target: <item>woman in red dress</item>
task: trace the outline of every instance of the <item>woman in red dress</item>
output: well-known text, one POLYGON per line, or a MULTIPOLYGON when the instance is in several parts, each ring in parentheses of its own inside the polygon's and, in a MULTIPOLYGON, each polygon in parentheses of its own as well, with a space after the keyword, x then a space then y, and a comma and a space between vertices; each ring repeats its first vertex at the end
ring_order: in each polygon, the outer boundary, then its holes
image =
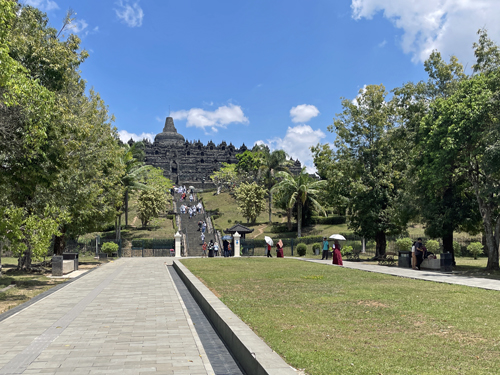
POLYGON ((281 240, 277 243, 276 248, 277 254, 277 258, 278 257, 284 258, 283 248, 283 244, 281 240))
POLYGON ((342 266, 343 265, 341 253, 341 247, 338 241, 339 240, 335 240, 333 245, 332 246, 333 253, 332 256, 333 259, 332 264, 338 265, 342 266))

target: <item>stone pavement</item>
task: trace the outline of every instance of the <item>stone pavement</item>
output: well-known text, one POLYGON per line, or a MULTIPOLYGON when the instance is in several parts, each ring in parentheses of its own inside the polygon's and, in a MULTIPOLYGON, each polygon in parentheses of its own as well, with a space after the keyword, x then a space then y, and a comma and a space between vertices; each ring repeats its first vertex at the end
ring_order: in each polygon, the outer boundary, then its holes
POLYGON ((185 307, 165 266, 165 262, 171 262, 173 258, 123 258, 98 268, 14 315, 0 322, 0 374, 37 374, 41 373, 60 374, 131 374, 156 373, 180 375, 214 374, 213 370, 185 307))
MULTIPOLYGON (((360 262, 356 262, 342 261, 345 268, 357 269, 365 271, 381 273, 396 276, 430 281, 467 286, 500 291, 500 280, 496 280, 483 278, 465 276, 457 275, 435 271, 419 270, 414 270, 410 268, 405 268, 381 266, 374 264, 367 264, 360 262)), ((332 260, 322 260, 302 258, 293 258, 311 262, 332 265, 332 260)))

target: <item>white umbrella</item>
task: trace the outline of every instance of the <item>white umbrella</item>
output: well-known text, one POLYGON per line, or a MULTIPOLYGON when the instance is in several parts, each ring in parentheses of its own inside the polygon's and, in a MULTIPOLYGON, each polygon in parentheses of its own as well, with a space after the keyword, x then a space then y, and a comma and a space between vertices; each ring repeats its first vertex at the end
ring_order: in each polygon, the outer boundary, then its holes
POLYGON ((265 239, 264 237, 266 243, 271 246, 275 245, 274 244, 273 240, 270 237, 266 236, 265 235, 265 239))
POLYGON ((339 234, 334 234, 332 235, 328 238, 335 240, 345 240, 347 239, 343 236, 339 234))
POLYGON ((193 186, 189 186, 190 191, 191 189, 194 190, 195 190, 195 187, 193 186))

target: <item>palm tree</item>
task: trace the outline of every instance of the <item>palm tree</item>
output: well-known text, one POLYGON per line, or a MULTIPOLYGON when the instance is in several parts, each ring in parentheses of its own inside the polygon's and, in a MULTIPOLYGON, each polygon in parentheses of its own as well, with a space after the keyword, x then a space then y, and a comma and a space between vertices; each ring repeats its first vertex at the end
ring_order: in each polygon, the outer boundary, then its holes
POLYGON ((263 180, 268 190, 269 196, 269 223, 272 224, 272 188, 275 184, 276 180, 275 176, 277 172, 284 171, 288 171, 289 162, 287 159, 287 154, 282 150, 275 150, 271 152, 268 147, 261 147, 260 150, 262 153, 262 163, 259 169, 258 177, 263 180))
POLYGON ((281 178, 281 181, 275 185, 271 190, 281 197, 280 198, 288 200, 287 208, 290 212, 294 205, 297 204, 297 209, 298 213, 297 217, 298 225, 297 237, 301 237, 302 215, 302 208, 308 200, 315 208, 326 216, 325 210, 317 200, 318 195, 325 189, 327 181, 323 180, 318 181, 309 176, 304 167, 298 176, 293 176, 286 172, 277 172, 276 177, 281 178))
POLYGON ((137 142, 130 146, 127 144, 124 145, 125 149, 122 159, 122 163, 125 164, 125 172, 121 180, 121 182, 124 188, 124 197, 123 202, 125 217, 125 225, 128 226, 128 208, 129 192, 136 190, 144 190, 149 187, 141 181, 151 167, 152 166, 146 165, 142 162, 144 152, 141 147, 141 142, 137 142))

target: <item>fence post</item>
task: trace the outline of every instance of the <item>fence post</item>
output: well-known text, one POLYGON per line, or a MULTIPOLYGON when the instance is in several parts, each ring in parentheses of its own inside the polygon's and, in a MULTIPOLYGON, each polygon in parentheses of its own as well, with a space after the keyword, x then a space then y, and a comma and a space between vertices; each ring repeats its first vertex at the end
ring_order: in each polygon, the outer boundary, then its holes
POLYGON ((291 240, 291 256, 293 256, 293 246, 294 242, 293 241, 293 237, 291 240))
POLYGON ((142 245, 142 257, 144 257, 144 240, 141 241, 142 245))

